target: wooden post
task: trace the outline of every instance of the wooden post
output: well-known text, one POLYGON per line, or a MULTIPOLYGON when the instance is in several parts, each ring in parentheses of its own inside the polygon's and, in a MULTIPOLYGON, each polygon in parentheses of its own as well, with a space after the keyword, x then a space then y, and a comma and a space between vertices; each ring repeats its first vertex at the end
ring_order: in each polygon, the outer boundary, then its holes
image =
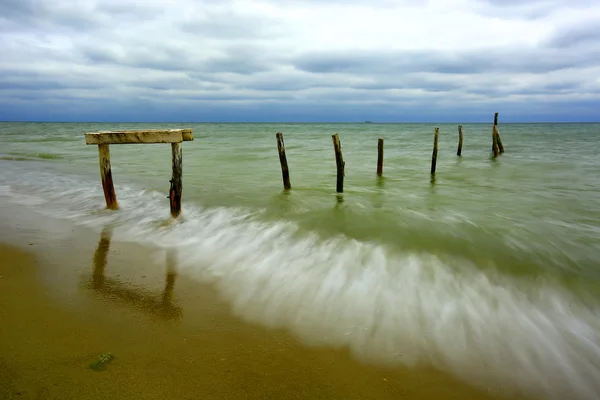
POLYGON ((379 137, 378 142, 378 149, 377 170, 377 174, 378 176, 382 176, 383 166, 384 146, 384 139, 379 137))
POLYGON ((498 117, 499 113, 497 112, 495 112, 494 119, 494 126, 497 126, 498 124, 498 117))
POLYGON ((434 143, 432 157, 431 170, 431 174, 434 175, 436 170, 436 166, 438 149, 438 144, 439 128, 434 128, 434 143))
POLYGON ((110 153, 108 144, 98 144, 99 156, 99 161, 101 178, 103 190, 107 207, 109 209, 115 210, 118 209, 118 204, 113 184, 110 160, 110 153))
POLYGON ((169 194, 171 215, 174 217, 178 217, 180 215, 181 211, 182 183, 182 143, 172 143, 172 178, 170 181, 171 185, 169 194))
POLYGON ((459 140, 458 143, 457 156, 461 156, 463 142, 463 138, 462 125, 458 125, 459 140))
POLYGON ((289 173, 283 138, 282 132, 278 132, 276 135, 278 149, 280 164, 281 164, 282 174, 284 189, 287 190, 291 189, 289 173))
POLYGON ((502 153, 504 152, 504 148, 502 142, 497 126, 492 127, 495 131, 496 140, 498 148, 500 153, 502 153))
POLYGON ((345 163, 343 159, 340 140, 337 133, 332 136, 334 149, 336 161, 337 171, 337 176, 336 191, 341 194, 343 191, 344 174, 345 168, 345 163))
POLYGON ((497 157, 498 155, 498 147, 497 134, 497 130, 496 126, 493 126, 492 145, 492 150, 494 157, 497 157))

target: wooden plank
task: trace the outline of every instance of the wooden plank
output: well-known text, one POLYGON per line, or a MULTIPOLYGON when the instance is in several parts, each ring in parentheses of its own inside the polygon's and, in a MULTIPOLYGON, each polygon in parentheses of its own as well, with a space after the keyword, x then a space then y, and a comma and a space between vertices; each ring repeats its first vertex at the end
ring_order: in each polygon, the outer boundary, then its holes
POLYGON ((85 140, 87 145, 98 144, 132 144, 173 143, 179 143, 183 141, 193 141, 192 129, 181 129, 157 130, 135 130, 90 132, 85 134, 85 140))
POLYGON ((118 209, 118 204, 113 184, 110 160, 110 153, 108 144, 98 144, 99 156, 99 160, 101 179, 104 194, 107 207, 109 209, 115 210, 118 209))

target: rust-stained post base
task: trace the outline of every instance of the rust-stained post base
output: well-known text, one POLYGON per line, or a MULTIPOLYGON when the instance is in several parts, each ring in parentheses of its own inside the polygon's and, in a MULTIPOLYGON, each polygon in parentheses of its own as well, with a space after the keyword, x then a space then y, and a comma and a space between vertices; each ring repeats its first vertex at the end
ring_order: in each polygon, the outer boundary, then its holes
POLYGON ((288 166, 287 161, 284 144, 283 135, 280 131, 276 135, 278 150, 282 173, 283 183, 285 190, 290 190, 291 186, 288 166))
POLYGON ((438 146, 439 128, 435 127, 437 128, 434 128, 434 141, 432 157, 431 168, 431 174, 434 175, 436 170, 437 157, 438 151, 438 146))
POLYGON ((458 125, 459 140, 458 143, 457 156, 461 156, 463 143, 463 138, 462 125, 458 125))
POLYGON ((337 133, 332 136, 335 155, 336 160, 337 174, 336 190, 339 194, 343 192, 343 188, 345 169, 345 163, 343 159, 340 140, 337 133))
POLYGON ((382 176, 383 168, 384 145, 384 139, 379 137, 378 142, 378 148, 377 169, 377 176, 382 176))
POLYGON ((170 208, 171 214, 174 218, 179 216, 181 212, 182 184, 182 143, 172 143, 172 174, 170 192, 169 190, 170 208))
POLYGON ((99 161, 101 178, 103 190, 107 207, 109 209, 115 210, 118 209, 118 204, 114 188, 113 183, 110 160, 110 153, 108 144, 98 144, 99 156, 99 161))

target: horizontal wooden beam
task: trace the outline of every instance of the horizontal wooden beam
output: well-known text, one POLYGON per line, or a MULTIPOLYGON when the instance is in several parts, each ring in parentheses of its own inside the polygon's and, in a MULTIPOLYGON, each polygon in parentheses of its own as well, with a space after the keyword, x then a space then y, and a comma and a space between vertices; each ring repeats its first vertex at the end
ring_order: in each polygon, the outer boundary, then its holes
POLYGON ((114 144, 132 144, 141 143, 145 144, 158 143, 179 143, 183 141, 194 141, 192 129, 170 129, 168 130, 143 130, 109 131, 105 131, 85 133, 85 140, 87 145, 114 144))

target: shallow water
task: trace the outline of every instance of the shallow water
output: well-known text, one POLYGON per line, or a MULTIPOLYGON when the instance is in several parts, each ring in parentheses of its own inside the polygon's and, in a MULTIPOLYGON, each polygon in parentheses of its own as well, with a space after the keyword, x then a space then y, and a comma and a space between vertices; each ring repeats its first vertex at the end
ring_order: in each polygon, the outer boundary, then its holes
POLYGON ((600 391, 600 285, 600 211, 596 153, 600 145, 600 124, 500 124, 500 129, 506 152, 496 159, 490 157, 491 125, 464 124, 463 157, 456 157, 457 126, 440 124, 440 148, 435 182, 429 174, 434 124, 183 124, 177 125, 0 123, 0 202, 16 203, 34 211, 100 230, 112 226, 115 240, 178 248, 184 275, 214 285, 239 317, 271 327, 283 327, 310 344, 349 348, 357 359, 383 364, 432 365, 478 385, 520 388, 523 392, 549 398, 595 398, 600 391), (167 195, 170 176, 170 145, 111 145, 112 173, 121 210, 106 211, 99 181, 97 147, 84 145, 84 131, 191 126, 196 140, 183 144, 183 220, 169 224, 167 195), (339 197, 335 192, 335 164, 330 134, 339 132, 346 165, 345 192, 339 197), (275 140, 277 130, 284 133, 293 190, 283 194, 275 140), (384 178, 375 177, 377 137, 385 138, 384 178))

